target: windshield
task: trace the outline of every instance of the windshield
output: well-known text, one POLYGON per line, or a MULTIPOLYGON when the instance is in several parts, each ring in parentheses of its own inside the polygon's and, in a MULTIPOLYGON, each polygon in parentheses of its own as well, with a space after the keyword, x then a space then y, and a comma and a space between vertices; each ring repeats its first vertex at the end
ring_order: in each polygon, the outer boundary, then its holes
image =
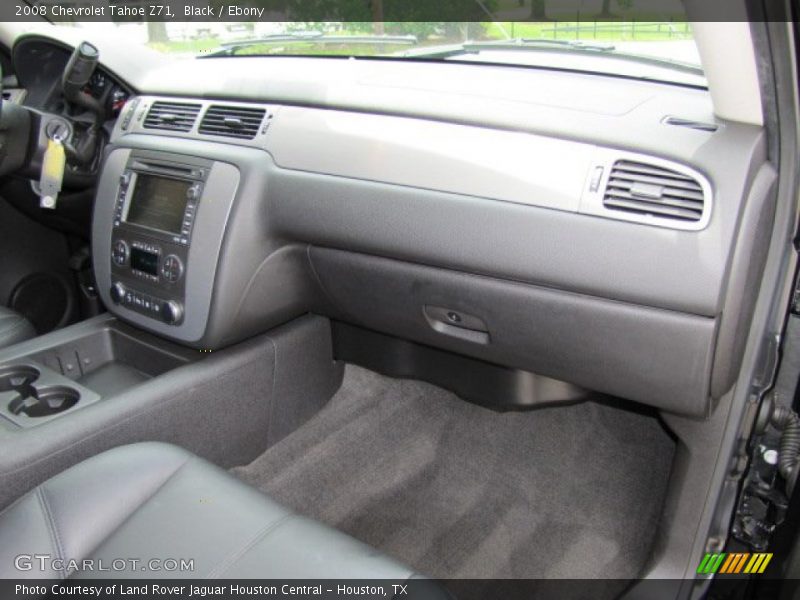
POLYGON ((698 85, 705 85, 690 25, 684 21, 655 22, 599 20, 595 21, 463 22, 159 22, 141 23, 74 23, 69 26, 101 31, 171 56, 185 58, 299 55, 339 57, 376 57, 394 59, 452 61, 580 70, 698 85))

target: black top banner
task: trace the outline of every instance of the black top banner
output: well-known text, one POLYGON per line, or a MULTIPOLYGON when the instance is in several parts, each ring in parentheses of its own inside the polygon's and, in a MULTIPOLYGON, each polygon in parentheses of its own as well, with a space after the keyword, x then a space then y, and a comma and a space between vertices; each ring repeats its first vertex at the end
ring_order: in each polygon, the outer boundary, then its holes
POLYGON ((100 22, 152 21, 169 22, 231 22, 250 21, 273 22, 319 22, 334 21, 357 22, 471 22, 504 21, 508 22, 551 21, 724 21, 766 20, 756 1, 735 0, 11 0, 0 3, 0 17, 3 21, 100 22))

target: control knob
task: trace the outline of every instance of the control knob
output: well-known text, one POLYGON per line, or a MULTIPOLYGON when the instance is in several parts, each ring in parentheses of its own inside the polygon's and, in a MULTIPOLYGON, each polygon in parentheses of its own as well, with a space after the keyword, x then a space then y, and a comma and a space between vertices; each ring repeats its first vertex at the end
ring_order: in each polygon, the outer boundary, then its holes
POLYGON ((112 247, 112 259, 115 264, 119 266, 122 266, 126 264, 129 258, 130 253, 128 245, 124 240, 117 240, 112 247))
POLYGON ((125 296, 126 290, 124 286, 118 282, 113 284, 110 290, 110 294, 112 301, 116 304, 120 304, 123 300, 125 296))
POLYGON ((162 303, 161 315, 165 323, 170 324, 175 324, 183 317, 183 307, 178 301, 170 300, 162 303))
POLYGON ((173 254, 169 254, 163 261, 161 269, 161 274, 168 282, 173 283, 177 282, 183 276, 184 267, 182 262, 179 257, 173 254))
POLYGON ((200 193, 201 189, 199 184, 194 184, 187 189, 186 196, 189 201, 193 201, 198 199, 200 197, 200 193))

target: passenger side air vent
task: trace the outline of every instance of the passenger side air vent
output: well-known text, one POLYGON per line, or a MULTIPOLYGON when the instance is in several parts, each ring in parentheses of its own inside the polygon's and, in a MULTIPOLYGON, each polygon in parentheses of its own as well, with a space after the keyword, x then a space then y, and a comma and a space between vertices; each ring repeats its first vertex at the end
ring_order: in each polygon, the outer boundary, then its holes
POLYGON ((151 129, 158 129, 182 132, 188 132, 192 129, 201 107, 199 104, 174 102, 156 101, 151 107, 144 122, 143 127, 151 129))
POLYGON ((207 110, 200 124, 199 129, 200 134, 230 137, 241 139, 253 139, 257 134, 266 113, 265 108, 257 108, 221 105, 212 105, 207 110))
POLYGON ((688 223, 699 222, 703 217, 706 199, 703 186, 693 177, 671 169, 632 160, 618 160, 613 165, 603 197, 603 205, 607 210, 622 211, 635 215, 651 216, 688 223))

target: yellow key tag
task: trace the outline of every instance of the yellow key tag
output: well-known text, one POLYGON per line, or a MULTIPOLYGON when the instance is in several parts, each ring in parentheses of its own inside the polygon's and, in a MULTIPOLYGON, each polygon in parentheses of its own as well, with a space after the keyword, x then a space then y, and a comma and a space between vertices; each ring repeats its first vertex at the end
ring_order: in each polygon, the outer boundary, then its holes
POLYGON ((60 139, 51 139, 44 154, 40 180, 40 205, 42 208, 55 209, 58 195, 61 190, 66 161, 65 152, 64 147, 60 139))

